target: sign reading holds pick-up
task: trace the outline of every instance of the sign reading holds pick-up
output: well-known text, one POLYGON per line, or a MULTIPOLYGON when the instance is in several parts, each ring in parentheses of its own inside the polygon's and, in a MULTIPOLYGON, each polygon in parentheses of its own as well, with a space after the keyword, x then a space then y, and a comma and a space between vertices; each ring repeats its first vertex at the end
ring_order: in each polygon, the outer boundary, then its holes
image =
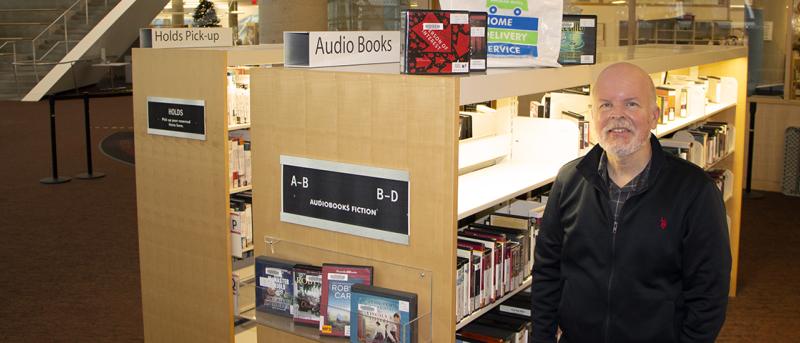
POLYGON ((397 243, 408 244, 409 231, 409 173, 405 171, 310 159, 282 155, 280 159, 282 175, 281 180, 281 221, 397 243))

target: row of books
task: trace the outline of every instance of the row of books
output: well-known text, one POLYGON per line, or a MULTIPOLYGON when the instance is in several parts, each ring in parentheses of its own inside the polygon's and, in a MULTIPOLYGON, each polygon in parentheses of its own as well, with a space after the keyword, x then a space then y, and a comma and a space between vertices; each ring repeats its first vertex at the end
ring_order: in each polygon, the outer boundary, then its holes
POLYGON ((256 260, 256 311, 292 318, 295 323, 319 327, 321 335, 350 338, 350 342, 396 342, 411 343, 416 342, 415 331, 410 323, 417 317, 417 295, 412 293, 372 286, 374 272, 372 266, 332 264, 325 263, 320 267, 260 255, 256 260))
POLYGON ((483 219, 483 223, 472 223, 459 230, 457 244, 456 297, 456 321, 460 321, 474 312, 495 302, 507 294, 519 288, 530 275, 532 270, 536 235, 541 222, 544 204, 539 202, 518 200, 483 219))
POLYGON ((252 203, 252 191, 235 193, 230 196, 230 220, 231 248, 231 253, 233 257, 240 259, 248 257, 252 255, 253 241, 253 226, 252 203))
POLYGON ((709 121, 689 129, 679 131, 675 133, 669 138, 662 138, 660 141, 662 148, 667 152, 689 161, 703 168, 713 164, 723 158, 733 149, 734 139, 733 135, 735 131, 731 125, 725 122, 721 122, 709 121))
POLYGON ((532 328, 531 317, 531 298, 530 287, 508 299, 501 304, 477 319, 473 321, 457 332, 455 342, 460 343, 527 343, 532 328))
POLYGON ((232 189, 239 188, 251 185, 252 181, 251 168, 252 162, 251 149, 251 145, 250 141, 240 137, 231 137, 229 140, 229 160, 230 182, 230 186, 232 189))
MULTIPOLYGON (((401 46, 401 72, 409 74, 451 74, 468 73, 474 71, 485 71, 487 67, 488 37, 492 37, 489 24, 490 16, 485 12, 422 10, 403 10, 401 14, 402 41, 401 46)), ((596 55, 596 27, 597 17, 593 15, 563 15, 562 20, 562 38, 558 62, 563 65, 570 64, 594 64, 596 55)))
POLYGON ((237 125, 250 124, 250 79, 246 69, 240 68, 230 68, 227 75, 228 122, 230 126, 237 125))

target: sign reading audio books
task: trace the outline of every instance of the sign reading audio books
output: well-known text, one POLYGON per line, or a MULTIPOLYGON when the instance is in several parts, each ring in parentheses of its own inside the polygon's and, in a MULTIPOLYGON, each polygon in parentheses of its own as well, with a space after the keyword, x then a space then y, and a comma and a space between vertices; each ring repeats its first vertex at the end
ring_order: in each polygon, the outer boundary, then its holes
POLYGON ((148 124, 147 133, 168 136, 201 140, 206 140, 205 129, 205 104, 204 100, 179 99, 159 97, 147 97, 147 110, 148 124))
POLYGON ((409 176, 407 171, 380 168, 282 155, 280 159, 282 176, 281 187, 282 206, 281 221, 397 243, 408 244, 409 231, 409 176))
POLYGON ((316 32, 284 32, 284 61, 286 67, 319 67, 349 65, 398 62, 400 58, 400 31, 318 31, 316 32))

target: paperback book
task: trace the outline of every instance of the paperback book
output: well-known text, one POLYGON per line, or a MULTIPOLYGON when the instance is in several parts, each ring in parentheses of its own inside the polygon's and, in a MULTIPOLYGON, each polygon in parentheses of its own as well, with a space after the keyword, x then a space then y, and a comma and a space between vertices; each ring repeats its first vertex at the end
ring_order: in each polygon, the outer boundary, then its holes
POLYGON ((322 269, 322 284, 320 332, 324 335, 343 337, 349 337, 351 333, 351 287, 356 284, 372 285, 373 268, 369 266, 329 264, 323 264, 322 269))
POLYGON ((401 72, 409 74, 445 74, 468 73, 470 69, 470 33, 469 12, 459 11, 408 10, 404 10, 401 14, 402 39, 401 46, 401 72))
POLYGON ((417 295, 412 293, 365 285, 356 284, 352 286, 351 313, 357 317, 353 324, 353 333, 350 337, 350 343, 394 342, 401 343, 413 343, 417 341, 414 326, 409 323, 417 317, 417 295))
POLYGON ((485 71, 487 68, 487 58, 488 42, 487 38, 488 30, 488 14, 485 12, 469 12, 470 36, 470 58, 469 67, 470 71, 485 71))
POLYGON ((306 265, 296 265, 293 270, 294 282, 294 289, 293 318, 296 323, 318 326, 320 318, 320 310, 322 291, 322 271, 321 267, 306 265))
POLYGON ((258 256, 255 263, 257 283, 256 292, 256 310, 264 312, 292 318, 291 309, 293 301, 293 281, 292 272, 295 264, 292 262, 265 256, 258 256))

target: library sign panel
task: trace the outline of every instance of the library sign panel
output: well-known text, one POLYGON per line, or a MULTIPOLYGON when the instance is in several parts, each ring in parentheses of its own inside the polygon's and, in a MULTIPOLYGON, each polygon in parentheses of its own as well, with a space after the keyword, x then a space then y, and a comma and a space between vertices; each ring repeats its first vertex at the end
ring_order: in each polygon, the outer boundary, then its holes
POLYGON ((169 98, 157 97, 147 97, 148 125, 147 133, 152 134, 201 140, 206 140, 205 129, 205 104, 204 100, 193 100, 169 98))
POLYGON ((280 159, 281 167, 281 196, 282 200, 281 221, 397 243, 408 244, 409 231, 409 173, 404 171, 281 155, 280 159))

